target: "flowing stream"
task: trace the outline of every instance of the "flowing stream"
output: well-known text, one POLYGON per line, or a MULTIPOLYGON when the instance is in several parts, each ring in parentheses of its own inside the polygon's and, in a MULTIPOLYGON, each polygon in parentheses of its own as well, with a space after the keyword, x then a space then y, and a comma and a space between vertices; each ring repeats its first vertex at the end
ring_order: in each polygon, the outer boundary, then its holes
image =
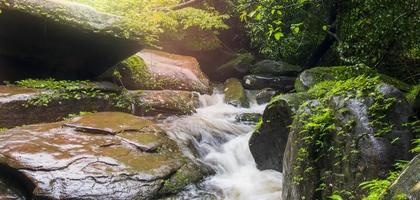
POLYGON ((256 165, 249 149, 248 142, 255 125, 240 123, 235 120, 235 116, 242 113, 262 113, 266 105, 258 105, 252 95, 248 95, 250 100, 250 108, 239 108, 223 103, 224 94, 216 89, 213 95, 204 95, 200 96, 200 107, 194 115, 183 117, 172 117, 164 121, 162 126, 167 131, 170 136, 183 146, 193 147, 193 151, 188 148, 184 148, 185 153, 190 156, 195 157, 215 171, 214 175, 209 177, 202 183, 186 192, 182 193, 180 197, 176 197, 176 199, 214 199, 237 200, 277 200, 281 199, 282 174, 278 172, 270 170, 261 171, 256 168, 256 165))

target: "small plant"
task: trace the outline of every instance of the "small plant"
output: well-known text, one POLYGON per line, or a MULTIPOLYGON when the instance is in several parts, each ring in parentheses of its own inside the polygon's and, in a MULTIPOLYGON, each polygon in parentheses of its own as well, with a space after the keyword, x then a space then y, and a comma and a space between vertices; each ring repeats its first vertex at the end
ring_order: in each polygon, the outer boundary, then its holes
POLYGON ((406 167, 408 163, 408 161, 398 161, 394 166, 394 170, 390 172, 389 176, 385 179, 376 179, 364 182, 359 185, 363 190, 367 190, 368 191, 368 195, 362 199, 365 200, 378 200, 382 199, 385 194, 386 194, 387 190, 392 183, 397 179, 400 174, 406 167))

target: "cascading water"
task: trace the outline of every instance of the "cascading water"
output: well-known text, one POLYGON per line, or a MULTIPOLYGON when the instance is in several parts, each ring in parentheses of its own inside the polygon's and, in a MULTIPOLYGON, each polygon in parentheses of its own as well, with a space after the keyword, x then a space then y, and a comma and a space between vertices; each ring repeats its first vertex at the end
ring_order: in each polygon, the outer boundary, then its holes
POLYGON ((204 95, 200 96, 200 107, 194 115, 180 118, 174 117, 165 120, 162 125, 169 135, 183 146, 193 146, 193 152, 188 147, 183 150, 190 156, 195 157, 207 165, 215 171, 215 174, 204 181, 200 187, 191 189, 180 197, 182 199, 203 199, 203 193, 211 194, 212 198, 232 200, 277 200, 281 199, 282 174, 278 172, 269 170, 263 171, 258 170, 255 163, 248 146, 248 142, 254 128, 254 125, 239 123, 235 120, 235 116, 242 113, 262 113, 266 105, 257 105, 254 98, 250 103, 250 108, 241 108, 223 103, 224 94, 217 90, 213 95, 204 95))

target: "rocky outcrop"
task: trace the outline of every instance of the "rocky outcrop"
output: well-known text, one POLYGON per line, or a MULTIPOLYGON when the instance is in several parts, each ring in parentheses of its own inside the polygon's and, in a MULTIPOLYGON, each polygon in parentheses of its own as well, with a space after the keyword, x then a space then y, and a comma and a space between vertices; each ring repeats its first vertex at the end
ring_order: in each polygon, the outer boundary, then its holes
POLYGON ((248 107, 249 107, 249 103, 244 89, 239 79, 233 78, 229 78, 231 79, 226 80, 224 84, 224 91, 225 95, 224 100, 227 103, 235 106, 248 107))
POLYGON ((386 200, 404 199, 413 200, 420 199, 420 155, 418 155, 413 159, 411 160, 407 167, 394 182, 387 191, 383 199, 386 200))
POLYGON ((300 94, 290 93, 292 94, 279 95, 273 98, 264 111, 261 123, 251 137, 249 143, 250 150, 256 162, 258 169, 262 170, 271 169, 282 172, 282 168, 283 156, 289 133, 289 127, 292 122, 292 118, 300 104, 304 102, 307 98, 305 94, 300 94))
POLYGON ((9 128, 22 125, 46 122, 53 122, 58 121, 66 117, 70 114, 77 114, 81 112, 118 111, 132 113, 142 116, 144 115, 171 114, 181 115, 193 113, 198 106, 198 95, 193 92, 164 90, 160 91, 131 91, 126 93, 119 88, 112 84, 106 83, 90 83, 90 86, 82 85, 78 89, 69 91, 46 89, 35 89, 12 86, 0 86, 0 128, 9 128))
POLYGON ((125 60, 109 70, 99 77, 99 79, 112 80, 117 83, 122 85, 128 89, 135 90, 139 89, 144 90, 161 90, 165 89, 172 90, 179 90, 196 91, 202 93, 210 93, 211 89, 209 81, 205 74, 201 70, 199 64, 195 58, 187 56, 183 56, 150 49, 146 49, 125 60))
POLYGON ((346 80, 350 78, 355 77, 362 75, 369 77, 379 76, 382 81, 386 83, 394 86, 403 91, 407 91, 411 88, 409 85, 403 82, 393 78, 386 75, 380 74, 375 70, 364 65, 357 65, 353 66, 347 66, 325 67, 317 67, 306 70, 300 74, 296 80, 295 85, 296 91, 302 92, 307 90, 318 83, 328 80, 335 81, 340 81, 346 80))
POLYGON ((288 92, 294 89, 294 83, 296 79, 296 77, 281 76, 261 75, 248 75, 243 77, 243 84, 246 89, 257 90, 263 89, 266 88, 272 88, 280 92, 288 92))
POLYGON ((258 62, 254 65, 253 66, 251 70, 250 70, 252 74, 262 75, 283 76, 295 76, 302 71, 301 67, 289 64, 282 61, 264 60, 259 62, 258 62))
POLYGON ((134 32, 121 17, 100 12, 88 6, 68 1, 54 0, 2 0, 0 4, 1 13, 0 18, 0 67, 0 81, 7 80, 17 80, 30 77, 44 78, 51 77, 66 79, 85 79, 92 78, 102 73, 108 68, 141 49, 143 45, 142 33, 134 32))
POLYGON ((9 130, 0 135, 0 167, 3 173, 14 174, 15 180, 19 181, 21 187, 30 199, 150 199, 169 194, 180 190, 189 184, 200 180, 203 174, 195 163, 183 156, 175 142, 167 138, 166 134, 152 122, 142 118, 122 113, 96 113, 75 118, 69 121, 55 123, 26 126, 9 130))
POLYGON ((354 91, 350 89, 324 99, 311 100, 301 105, 293 121, 289 135, 283 161, 284 182, 283 187, 283 199, 326 199, 334 193, 345 199, 361 199, 364 194, 359 186, 362 182, 378 178, 385 178, 397 160, 404 160, 410 158, 409 148, 410 149, 412 136, 409 129, 402 125, 408 122, 411 112, 411 108, 401 92, 393 86, 368 81, 367 87, 373 87, 371 91, 360 86, 353 86, 362 81, 364 79, 355 79, 346 83, 355 87, 354 91), (351 92, 355 92, 359 95, 354 97, 351 92))

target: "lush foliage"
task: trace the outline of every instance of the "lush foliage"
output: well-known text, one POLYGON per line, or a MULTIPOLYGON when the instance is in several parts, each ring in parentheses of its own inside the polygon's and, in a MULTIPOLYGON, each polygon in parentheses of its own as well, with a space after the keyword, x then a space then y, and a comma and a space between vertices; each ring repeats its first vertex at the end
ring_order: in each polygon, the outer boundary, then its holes
MULTIPOLYGON (((385 179, 376 179, 364 182, 360 184, 361 188, 368 191, 369 192, 367 196, 362 199, 365 200, 377 200, 382 199, 383 196, 386 192, 389 187, 398 177, 403 170, 404 170, 408 163, 407 161, 400 161, 396 163, 394 167, 395 169, 389 173, 389 176, 385 179)), ((400 199, 404 200, 407 198, 402 198, 400 199)))
POLYGON ((265 57, 277 59, 282 59, 295 64, 306 64, 311 56, 320 56, 321 61, 328 64, 352 64, 361 63, 378 68, 393 75, 402 77, 413 83, 417 82, 419 77, 420 49, 420 40, 418 36, 420 13, 420 3, 416 0, 383 0, 379 1, 365 0, 346 0, 342 1, 322 0, 237 0, 238 4, 236 7, 242 19, 247 26, 252 43, 260 52, 265 57), (322 47, 330 50, 320 53, 322 47), (328 44, 329 39, 333 41, 328 44))
POLYGON ((288 0, 284 1, 268 0, 239 0, 237 9, 240 14, 241 19, 245 21, 251 38, 252 44, 259 49, 261 54, 270 58, 284 58, 291 62, 298 63, 301 58, 306 55, 323 39, 323 34, 325 31, 323 27, 328 24, 328 12, 324 12, 326 4, 321 4, 317 1, 307 0, 288 0))
MULTIPOLYGON (((128 27, 144 34, 147 43, 152 44, 156 44, 162 34, 165 34, 176 39, 180 40, 184 39, 188 36, 190 31, 195 31, 198 33, 204 34, 210 38, 218 34, 217 30, 226 29, 227 25, 222 21, 229 16, 222 15, 212 8, 208 6, 202 9, 188 7, 183 9, 175 10, 171 10, 170 8, 182 2, 181 0, 104 0, 70 0, 93 6, 97 9, 124 17, 128 27)), ((210 46, 215 44, 207 43, 202 46, 210 45, 210 46)))

